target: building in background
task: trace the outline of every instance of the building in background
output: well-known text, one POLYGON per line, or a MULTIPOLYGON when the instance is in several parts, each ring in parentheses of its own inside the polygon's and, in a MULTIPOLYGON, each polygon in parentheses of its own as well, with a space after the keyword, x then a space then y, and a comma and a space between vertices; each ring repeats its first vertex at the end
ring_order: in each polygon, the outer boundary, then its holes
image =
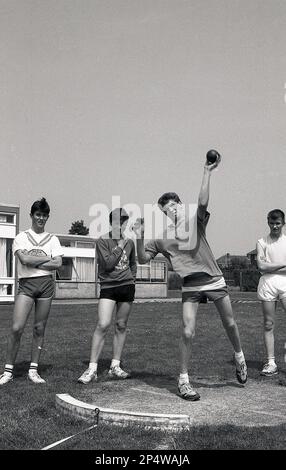
POLYGON ((247 257, 249 258, 251 265, 256 266, 257 266, 257 252, 256 247, 255 249, 247 253, 247 257))
MULTIPOLYGON (((62 246, 64 255, 62 266, 57 271, 55 275, 56 279, 55 299, 94 299, 99 297, 100 287, 98 276, 96 253, 96 239, 80 235, 61 235, 57 235, 62 246)), ((19 231, 19 206, 14 206, 6 204, 0 204, 0 302, 13 302, 15 298, 16 283, 17 281, 16 273, 15 258, 12 253, 13 240, 19 231)), ((163 258, 159 258, 144 265, 138 265, 136 288, 136 298, 163 298, 167 297, 168 289, 168 268, 167 263, 163 258)))
MULTIPOLYGON (((57 270, 56 277, 56 288, 55 299, 71 299, 75 298, 82 299, 84 298, 89 299, 99 298, 100 286, 98 276, 97 262, 96 255, 96 239, 87 236, 75 235, 57 235, 63 248, 63 265, 57 270)), ((144 265, 138 265, 137 271, 136 290, 136 298, 163 298, 167 297, 168 287, 168 275, 167 262, 163 259, 158 259, 144 265)))
POLYGON ((15 265, 15 259, 12 253, 12 245, 15 237, 19 230, 19 206, 4 204, 0 204, 0 303, 13 302, 15 298, 16 272, 15 265))
POLYGON ((216 260, 220 268, 224 269, 225 268, 229 268, 227 269, 239 267, 246 268, 250 265, 250 259, 245 255, 233 255, 229 253, 225 253, 227 254, 223 255, 216 260))
POLYGON ((56 271, 56 284, 55 299, 61 299, 66 298, 70 299, 77 298, 82 298, 93 299, 97 297, 97 290, 96 286, 97 274, 96 251, 96 240, 87 236, 79 235, 57 235, 62 246, 64 255, 62 266, 56 271))

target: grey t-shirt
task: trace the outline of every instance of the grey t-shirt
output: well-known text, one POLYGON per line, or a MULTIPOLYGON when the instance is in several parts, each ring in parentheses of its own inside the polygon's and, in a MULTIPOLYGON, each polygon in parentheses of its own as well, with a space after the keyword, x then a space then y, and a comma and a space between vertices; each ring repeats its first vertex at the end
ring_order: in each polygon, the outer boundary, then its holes
POLYGON ((201 275, 205 275, 213 277, 222 276, 222 273, 216 261, 209 245, 206 239, 205 230, 210 217, 210 213, 206 211, 203 219, 200 219, 197 215, 197 242, 195 248, 190 250, 180 250, 176 239, 168 239, 163 235, 162 239, 151 240, 145 244, 145 251, 149 253, 153 259, 158 253, 163 254, 170 262, 175 272, 182 278, 189 276, 196 278, 201 275))
POLYGON ((123 251, 118 245, 117 241, 106 235, 97 240, 96 245, 98 261, 98 271, 101 289, 105 288, 121 286, 128 284, 135 284, 137 266, 135 256, 135 248, 134 243, 130 238, 128 241, 123 251))

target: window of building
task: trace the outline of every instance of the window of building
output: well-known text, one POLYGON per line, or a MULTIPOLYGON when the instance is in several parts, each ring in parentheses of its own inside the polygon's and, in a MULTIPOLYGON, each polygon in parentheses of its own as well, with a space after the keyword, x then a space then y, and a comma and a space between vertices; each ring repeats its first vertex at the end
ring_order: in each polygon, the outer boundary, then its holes
POLYGON ((151 261, 150 264, 141 265, 137 265, 137 271, 136 280, 140 282, 166 282, 167 271, 166 267, 166 263, 164 262, 151 261))
POLYGON ((0 223, 9 224, 14 224, 15 222, 15 214, 10 214, 0 213, 0 223))
POLYGON ((12 295, 13 285, 5 282, 5 277, 9 282, 9 278, 13 278, 13 264, 12 245, 13 241, 12 239, 0 238, 0 278, 2 278, 0 282, 0 296, 12 295))
POLYGON ((95 262, 94 258, 81 258, 79 257, 75 258, 63 257, 62 265, 57 271, 56 275, 56 279, 60 281, 90 282, 95 282, 95 262))
POLYGON ((70 241, 66 241, 62 240, 60 241, 61 245, 61 246, 66 247, 71 247, 71 242, 70 241))
POLYGON ((77 241, 76 243, 76 247, 79 248, 95 248, 95 243, 93 242, 87 242, 77 241))
POLYGON ((72 280, 73 270, 73 259, 71 258, 63 257, 62 260, 62 266, 56 270, 56 279, 59 280, 72 280))

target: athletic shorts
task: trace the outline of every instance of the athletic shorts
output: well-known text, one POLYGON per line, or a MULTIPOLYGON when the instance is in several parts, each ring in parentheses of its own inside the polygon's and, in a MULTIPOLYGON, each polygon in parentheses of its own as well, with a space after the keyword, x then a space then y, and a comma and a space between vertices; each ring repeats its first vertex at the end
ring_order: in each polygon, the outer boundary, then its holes
POLYGON ((25 295, 34 299, 49 298, 53 297, 54 293, 55 282, 52 276, 48 275, 49 276, 42 276, 26 278, 19 278, 18 296, 20 294, 25 295))
POLYGON ((228 295, 228 289, 227 287, 223 287, 218 289, 213 290, 195 291, 190 291, 182 292, 182 302, 203 303, 207 303, 207 300, 214 301, 214 302, 228 295))
POLYGON ((135 291, 135 285, 133 284, 128 284, 130 285, 126 285, 115 287, 101 289, 100 294, 100 298, 105 299, 109 299, 118 302, 132 302, 134 301, 135 291))
POLYGON ((258 299, 262 301, 275 301, 281 299, 286 298, 286 275, 278 274, 264 274, 259 281, 257 292, 258 299))

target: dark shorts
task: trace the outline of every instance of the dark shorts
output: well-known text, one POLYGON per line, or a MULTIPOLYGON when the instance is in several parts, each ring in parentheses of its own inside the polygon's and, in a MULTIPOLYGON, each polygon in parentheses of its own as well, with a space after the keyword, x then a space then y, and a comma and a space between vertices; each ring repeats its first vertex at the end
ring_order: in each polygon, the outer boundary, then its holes
POLYGON ((196 302, 202 303, 206 303, 208 299, 209 300, 211 301, 215 301, 224 297, 228 295, 228 287, 224 287, 219 289, 213 290, 201 291, 183 292, 182 295, 182 303, 187 302, 198 303, 196 302))
POLYGON ((48 275, 49 276, 42 276, 27 278, 19 278, 18 296, 20 294, 28 296, 34 299, 49 298, 53 297, 55 284, 53 277, 48 275))
POLYGON ((125 285, 117 287, 107 288, 101 289, 100 294, 100 298, 105 299, 109 299, 118 302, 132 302, 134 301, 135 291, 135 285, 133 284, 131 285, 125 285))

